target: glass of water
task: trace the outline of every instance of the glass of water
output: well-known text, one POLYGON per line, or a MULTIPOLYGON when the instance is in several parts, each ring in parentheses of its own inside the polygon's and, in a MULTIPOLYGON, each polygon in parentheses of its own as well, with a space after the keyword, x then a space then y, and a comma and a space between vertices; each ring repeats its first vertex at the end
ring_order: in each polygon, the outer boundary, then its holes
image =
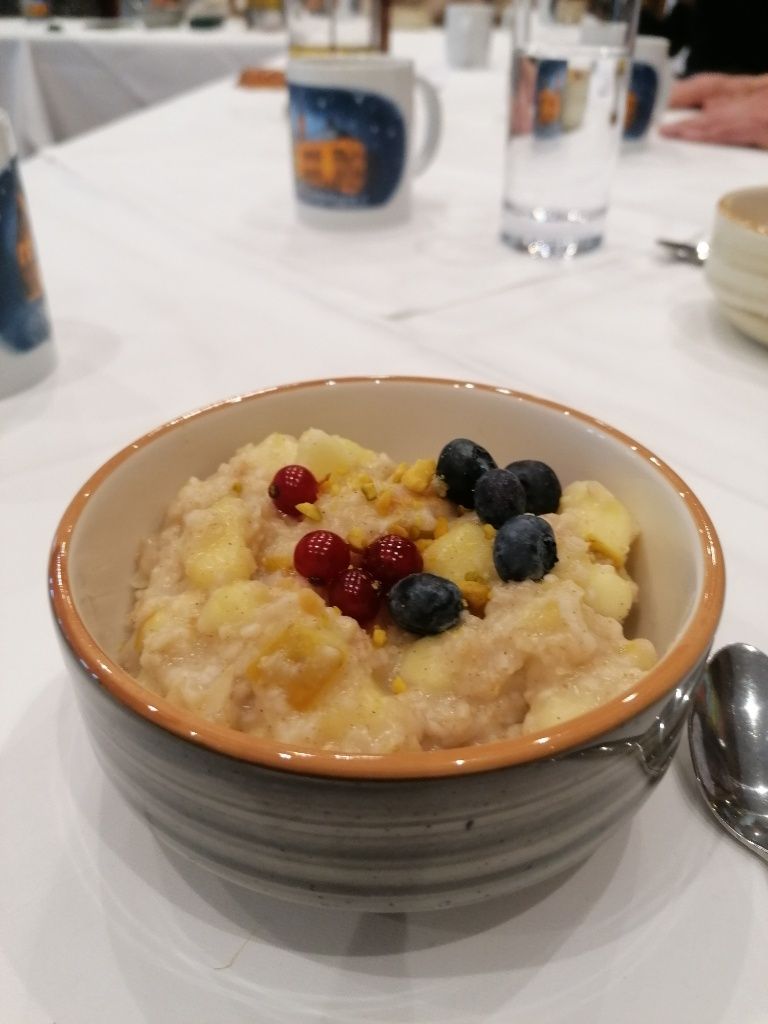
POLYGON ((514 0, 513 47, 507 147, 503 196, 502 237, 509 245, 540 257, 567 257, 595 248, 602 240, 612 177, 620 148, 625 112, 625 99, 640 0, 514 0))
POLYGON ((356 55, 387 50, 386 0, 284 0, 289 38, 289 51, 292 58, 307 57, 349 55, 356 55))

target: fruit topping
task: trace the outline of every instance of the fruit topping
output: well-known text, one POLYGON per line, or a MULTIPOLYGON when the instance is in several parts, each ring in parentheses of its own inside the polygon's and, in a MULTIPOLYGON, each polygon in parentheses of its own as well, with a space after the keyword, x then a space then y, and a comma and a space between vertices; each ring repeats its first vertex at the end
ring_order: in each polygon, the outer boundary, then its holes
POLYGON ((445 631, 458 623, 463 606, 461 591, 453 582, 430 573, 417 573, 402 579, 393 586, 387 597, 389 611, 397 625, 410 632, 420 635, 434 635, 445 631))
POLYGON ((381 583, 385 591, 403 577, 422 571, 423 565, 422 556, 414 541, 394 534, 384 534, 378 537, 362 551, 362 567, 381 583))
POLYGON ((355 619, 361 626, 373 619, 379 608, 381 594, 376 582, 370 574, 359 568, 352 567, 345 570, 331 582, 328 592, 328 603, 339 608, 342 614, 355 619))
POLYGON ((446 498, 468 508, 474 508, 474 488, 477 481, 482 474, 497 467, 495 461, 485 449, 472 441, 464 438, 458 438, 447 443, 440 452, 436 467, 436 475, 446 484, 446 498))
POLYGON ((558 559, 555 538, 551 526, 545 520, 533 515, 523 515, 509 519, 498 531, 493 542, 493 559, 499 577, 504 581, 540 580, 553 568, 558 559))
POLYGON ((315 503, 318 496, 318 483, 315 477, 306 467, 299 465, 287 465, 278 470, 269 485, 268 492, 276 508, 281 512, 296 517, 301 516, 301 511, 296 510, 298 505, 315 503))
POLYGON ((350 563, 350 548, 346 541, 337 534, 326 530, 315 530, 303 536, 298 542, 294 550, 294 566, 297 572, 316 585, 327 584, 346 570, 350 563))
POLYGON ((519 478, 513 473, 505 469, 492 469, 483 474, 476 483, 474 494, 476 512, 481 520, 498 528, 508 519, 526 512, 526 492, 519 478))
POLYGON ((558 512, 561 495, 561 485, 554 471, 545 463, 535 460, 520 460, 507 465, 506 470, 514 474, 521 483, 526 495, 526 511, 537 515, 558 512))

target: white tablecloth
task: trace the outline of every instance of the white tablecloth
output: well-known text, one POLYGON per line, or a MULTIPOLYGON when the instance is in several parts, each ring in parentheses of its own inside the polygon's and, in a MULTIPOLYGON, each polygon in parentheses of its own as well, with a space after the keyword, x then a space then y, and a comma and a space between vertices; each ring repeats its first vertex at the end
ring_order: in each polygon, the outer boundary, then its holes
POLYGON ((240 22, 228 22, 218 30, 193 30, 186 26, 172 29, 147 29, 140 25, 116 29, 96 29, 74 19, 59 20, 60 32, 48 32, 45 25, 0 18, 0 106, 9 112, 22 155, 27 155, 46 145, 61 141, 224 76, 239 72, 246 65, 259 66, 285 50, 285 34, 246 31, 240 22))
POLYGON ((414 220, 403 228, 367 237, 337 237, 300 228, 293 219, 283 94, 248 93, 218 84, 28 161, 24 173, 56 327, 60 364, 53 377, 0 405, 0 511, 2 515, 2 713, 0 723, 0 1020, 14 1024, 346 1024, 529 1024, 763 1024, 768 1018, 768 893, 764 866, 719 832, 695 791, 685 748, 642 810, 566 881, 484 907, 392 917, 312 911, 240 893, 163 853, 146 822, 135 817, 100 772, 75 708, 49 620, 44 583, 48 544, 64 505, 89 473, 116 449, 172 415, 240 391, 307 377, 406 372, 476 379, 531 391, 590 411, 640 439, 679 470, 710 510, 723 541, 729 576, 728 603, 716 641, 748 640, 768 649, 766 517, 768 510, 768 353, 723 322, 697 269, 665 262, 652 243, 657 234, 706 229, 718 194, 765 178, 766 155, 662 142, 621 161, 605 247, 572 263, 538 263, 506 249, 498 242, 504 55, 489 72, 447 74, 426 36, 411 43, 441 87, 446 109, 446 140, 437 162, 417 184, 414 220))

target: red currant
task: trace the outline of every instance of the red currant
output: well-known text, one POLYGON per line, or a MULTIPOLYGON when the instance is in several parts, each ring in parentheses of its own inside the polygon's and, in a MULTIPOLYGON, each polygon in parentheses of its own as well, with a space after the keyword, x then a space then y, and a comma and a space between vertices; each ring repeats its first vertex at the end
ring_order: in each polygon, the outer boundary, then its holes
POLYGON ((329 583, 350 565, 350 548, 346 541, 337 534, 326 530, 317 530, 308 533, 299 540, 294 550, 294 566, 297 572, 316 585, 329 583))
POLYGON ((343 614, 355 619, 361 626, 371 620, 377 613, 380 602, 380 593, 373 578, 360 568, 348 568, 331 582, 328 592, 328 604, 337 606, 343 614))
POLYGON ((362 567, 381 582, 383 588, 387 590, 399 580, 409 575, 421 572, 423 568, 423 561, 420 551, 412 540, 393 534, 385 534, 378 537, 365 548, 362 555, 362 567))
POLYGON ((299 516, 295 506, 301 503, 314 503, 318 495, 318 483, 311 471, 301 465, 287 465, 278 470, 268 488, 268 493, 277 509, 286 514, 293 516, 299 516))

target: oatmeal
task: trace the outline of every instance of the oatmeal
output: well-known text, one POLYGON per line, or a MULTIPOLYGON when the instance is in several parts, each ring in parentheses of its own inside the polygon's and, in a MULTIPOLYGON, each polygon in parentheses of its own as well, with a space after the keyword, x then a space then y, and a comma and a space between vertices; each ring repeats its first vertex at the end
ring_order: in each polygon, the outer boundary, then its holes
POLYGON ((519 461, 501 471, 482 448, 462 439, 448 444, 439 457, 406 464, 313 428, 297 438, 276 434, 242 448, 206 480, 190 479, 172 502, 160 531, 146 540, 139 555, 125 666, 147 688, 215 723, 296 746, 369 753, 445 748, 482 743, 545 729, 600 705, 631 687, 656 661, 650 641, 625 637, 622 625, 638 595, 625 563, 637 531, 629 512, 601 483, 578 481, 562 490, 553 472, 541 463, 519 461))

